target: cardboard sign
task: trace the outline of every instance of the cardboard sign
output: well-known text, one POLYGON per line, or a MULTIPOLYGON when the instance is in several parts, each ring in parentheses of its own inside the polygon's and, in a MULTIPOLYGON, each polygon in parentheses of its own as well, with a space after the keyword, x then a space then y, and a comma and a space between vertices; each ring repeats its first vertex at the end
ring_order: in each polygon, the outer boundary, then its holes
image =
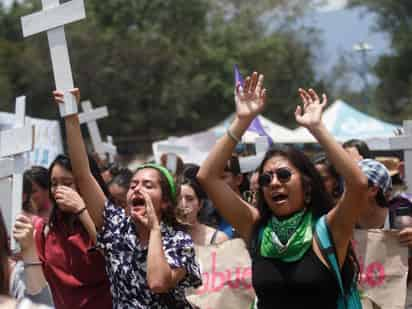
POLYGON ((188 291, 188 297, 189 301, 203 309, 215 309, 228 308, 247 309, 253 303, 255 296, 251 281, 252 274, 251 267, 251 261, 243 240, 238 239, 230 240, 218 245, 204 246, 196 246, 196 254, 201 268, 203 285, 198 289, 188 291))
MULTIPOLYGON (((365 308, 396 309, 405 308, 406 292, 406 283, 408 268, 408 249, 400 246, 397 231, 384 231, 380 230, 360 231, 356 230, 355 234, 354 247, 359 259, 361 267, 361 277, 359 286, 362 294, 365 308)), ((189 301, 203 309, 215 309, 226 308, 249 309, 255 296, 251 283, 252 274, 250 257, 242 239, 233 239, 218 245, 196 247, 196 255, 201 267, 203 284, 198 290, 189 290, 187 293, 189 301)))
POLYGON ((408 262, 408 251, 406 247, 401 247, 399 241, 398 231, 368 230, 355 230, 353 245, 359 261, 361 273, 359 287, 365 303, 373 304, 375 307, 385 309, 400 309, 405 307, 407 284, 408 262))

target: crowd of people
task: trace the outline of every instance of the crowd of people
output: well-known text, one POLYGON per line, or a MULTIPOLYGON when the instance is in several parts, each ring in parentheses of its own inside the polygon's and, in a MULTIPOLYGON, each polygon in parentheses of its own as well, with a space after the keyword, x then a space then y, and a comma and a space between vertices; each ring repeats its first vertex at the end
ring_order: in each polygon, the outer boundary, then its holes
MULTIPOLYGON (((385 165, 374 158, 365 143, 359 140, 352 140, 340 145, 320 121, 327 102, 326 95, 319 96, 313 89, 298 89, 301 100, 295 111, 296 123, 310 130, 323 151, 311 157, 292 146, 275 144, 268 150, 258 168, 247 175, 242 174, 235 148, 252 122, 264 109, 268 94, 264 87, 264 76, 255 72, 235 87, 236 116, 226 133, 214 146, 201 166, 178 161, 172 170, 164 157, 161 163, 145 162, 134 171, 116 165, 100 166, 86 151, 78 115, 64 117, 68 154, 57 156, 48 169, 35 166, 24 172, 23 210, 14 223, 12 235, 8 235, 0 212, 0 295, 0 308, 15 308, 42 308, 196 308, 186 297, 186 289, 201 287, 202 281, 201 270, 194 246, 217 246, 233 238, 243 239, 249 251, 252 263, 252 282, 256 297, 254 307, 259 308, 342 308, 345 297, 359 298, 353 291, 359 278, 359 265, 351 243, 354 229, 399 229, 399 240, 401 244, 412 248, 412 220, 408 220, 411 207, 410 197, 393 188, 393 184, 402 183, 402 169, 397 166, 397 173, 392 174, 385 165), (342 290, 319 242, 316 227, 320 220, 324 221, 333 246, 333 253, 342 276, 342 290), (19 254, 10 252, 10 236, 20 244, 19 254)), ((63 93, 55 90, 54 97, 57 104, 64 103, 63 93)), ((80 100, 79 88, 71 91, 80 100)))

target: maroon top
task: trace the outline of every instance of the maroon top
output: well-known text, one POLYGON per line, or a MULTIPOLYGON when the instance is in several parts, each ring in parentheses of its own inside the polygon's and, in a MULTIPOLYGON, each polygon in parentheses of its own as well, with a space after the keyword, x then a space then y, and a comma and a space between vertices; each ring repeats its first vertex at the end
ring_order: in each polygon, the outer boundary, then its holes
POLYGON ((85 229, 76 222, 70 232, 68 226, 59 220, 45 235, 44 230, 45 222, 43 219, 38 221, 35 226, 36 234, 36 244, 40 260, 42 261, 43 272, 52 292, 55 307, 59 309, 88 308, 87 309, 112 309, 112 301, 109 284, 105 269, 104 257, 96 249, 87 250, 92 247, 92 243, 85 229))

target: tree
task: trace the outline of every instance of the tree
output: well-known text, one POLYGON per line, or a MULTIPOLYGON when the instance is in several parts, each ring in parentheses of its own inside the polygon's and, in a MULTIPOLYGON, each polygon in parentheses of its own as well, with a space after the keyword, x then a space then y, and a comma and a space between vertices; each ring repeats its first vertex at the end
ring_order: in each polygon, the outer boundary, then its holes
MULTIPOLYGON (((264 73, 271 100, 267 114, 270 118, 283 124, 290 124, 297 101, 297 88, 301 86, 321 86, 322 82, 315 79, 312 45, 316 36, 311 29, 297 28, 294 22, 304 8, 298 1, 263 0, 255 3, 243 0, 176 0, 172 1, 154 0, 111 0, 105 1, 87 0, 87 20, 66 27, 75 82, 81 89, 83 98, 91 99, 96 106, 109 105, 110 118, 103 121, 103 133, 113 135, 122 152, 129 151, 133 152, 146 150, 152 141, 172 135, 179 135, 208 128, 223 119, 233 111, 233 65, 238 64, 244 74, 257 70, 264 73)), ((20 16, 39 10, 39 1, 26 0, 14 3, 10 10, 0 9, 0 47, 4 45, 0 50, 0 94, 12 103, 14 96, 24 93, 28 96, 28 112, 33 116, 55 118, 58 110, 51 108, 51 91, 54 87, 46 39, 43 34, 23 41, 20 32, 20 16)))
POLYGON ((390 36, 392 52, 381 57, 373 69, 380 80, 377 86, 375 96, 375 100, 383 114, 388 119, 394 121, 399 122, 412 116, 412 64, 410 60, 412 56, 412 43, 410 39, 412 32, 412 2, 405 0, 392 1, 390 0, 351 0, 352 7, 357 7, 362 6, 377 15, 376 31, 386 31, 390 36))

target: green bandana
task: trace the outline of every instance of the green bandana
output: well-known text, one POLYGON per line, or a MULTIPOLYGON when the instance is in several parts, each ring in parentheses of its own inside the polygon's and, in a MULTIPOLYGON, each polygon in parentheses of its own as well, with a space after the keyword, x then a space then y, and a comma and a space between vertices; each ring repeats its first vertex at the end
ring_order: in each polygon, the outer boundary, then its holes
POLYGON ((306 212, 302 212, 298 213, 286 220, 280 221, 273 217, 263 229, 262 237, 260 249, 260 254, 265 257, 276 258, 280 259, 285 262, 293 262, 300 259, 312 245, 312 215, 310 211, 306 212))

